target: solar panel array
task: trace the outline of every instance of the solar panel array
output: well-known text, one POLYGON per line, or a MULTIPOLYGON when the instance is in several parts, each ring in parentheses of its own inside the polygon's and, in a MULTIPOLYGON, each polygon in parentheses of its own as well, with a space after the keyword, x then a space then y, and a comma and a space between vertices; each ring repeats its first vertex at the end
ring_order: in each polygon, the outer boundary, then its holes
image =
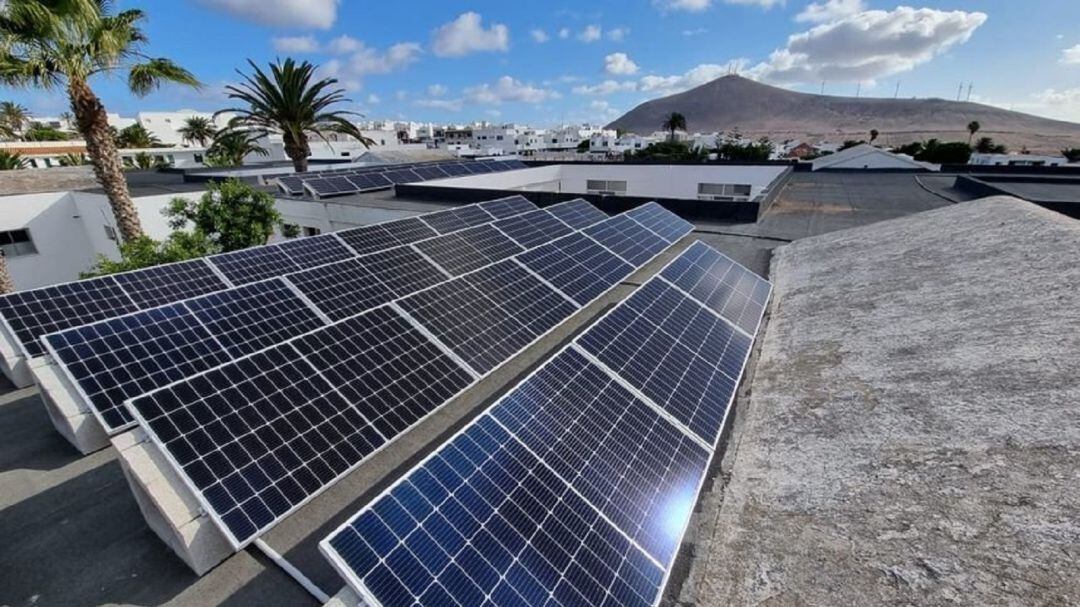
MULTIPOLYGON (((289 273, 267 281, 258 282, 176 303, 166 310, 154 309, 136 312, 111 320, 80 326, 45 336, 47 349, 109 434, 128 428, 135 421, 123 403, 130 398, 341 319, 442 282, 450 276, 443 268, 444 260, 425 257, 410 245, 399 246, 289 273)), ((478 221, 494 222, 496 216, 537 209, 524 198, 503 199, 431 214, 438 220, 431 222, 448 230, 478 221), (489 215, 484 209, 491 205, 497 213, 489 215)), ((347 230, 345 236, 375 229, 406 236, 418 233, 411 221, 427 226, 422 218, 347 230)), ((414 244, 454 242, 455 232, 439 235, 429 227, 430 238, 414 244)), ((522 250, 515 245, 503 251, 505 257, 522 250)), ((306 239, 282 245, 302 245, 314 239, 306 239)), ((383 239, 388 247, 402 239, 383 239)))
POLYGON ((398 220, 197 259, 9 294, 0 297, 0 316, 26 358, 40 356, 46 353, 39 339, 45 334, 238 286, 455 231, 505 217, 505 213, 535 210, 535 206, 519 195, 427 214, 420 217, 398 220))
MULTIPOLYGON (((770 284, 699 241, 677 259, 320 543, 322 552, 368 605, 577 605, 640 606, 657 605, 706 474, 771 289, 770 284), (702 382, 723 375, 723 389, 702 389, 702 382), (755 314, 757 319, 748 333, 734 325, 755 314), (737 319, 724 312, 738 309, 737 319), (727 309, 733 299, 743 303, 727 309)), ((654 220, 665 220, 662 213, 649 211, 654 220)))
MULTIPOLYGON (((574 250, 566 241, 592 240, 577 231, 555 241, 332 324, 130 400, 127 405, 235 547, 241 547, 453 397, 589 302, 560 291, 523 262, 525 255, 550 248, 557 251, 574 250)), ((637 268, 593 241, 596 265, 621 270, 589 274, 593 298, 610 289, 637 268)), ((642 236, 667 246, 672 243, 651 232, 642 236)))
POLYGON ((411 183, 444 178, 528 168, 519 160, 496 161, 448 160, 426 163, 400 164, 306 172, 277 177, 278 187, 284 194, 300 196, 307 193, 320 198, 386 189, 398 183, 411 183))

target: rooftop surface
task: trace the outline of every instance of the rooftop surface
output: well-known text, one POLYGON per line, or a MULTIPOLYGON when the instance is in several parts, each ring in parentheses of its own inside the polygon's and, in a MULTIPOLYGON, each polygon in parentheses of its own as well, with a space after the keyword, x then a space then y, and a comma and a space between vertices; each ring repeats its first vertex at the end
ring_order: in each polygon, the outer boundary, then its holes
MULTIPOLYGON (((145 525, 112 448, 81 458, 53 428, 34 389, 14 390, 7 388, 0 401, 0 511, 0 569, 0 605, 41 605, 156 604, 183 605, 316 604, 300 587, 254 548, 238 553, 200 579, 190 572, 145 525)), ((267 534, 264 539, 331 595, 344 585, 317 552, 315 543, 438 444, 438 437, 447 436, 575 334, 590 319, 623 298, 692 240, 701 239, 763 275, 768 274, 772 250, 788 241, 949 205, 945 199, 922 188, 911 175, 796 174, 759 224, 699 223, 694 234, 535 346, 459 398, 267 534)), ((812 243, 859 233, 863 246, 872 250, 878 241, 895 257, 902 240, 889 229, 870 228, 806 241, 812 243)), ((372 198, 370 204, 417 205, 416 210, 435 210, 431 203, 372 198)), ((775 377, 781 373, 775 355, 766 350, 761 368, 775 377)), ((796 287, 778 291, 773 302, 800 301, 796 287)), ((703 520, 715 512, 717 493, 706 497, 703 520)), ((799 306, 800 314, 825 315, 828 308, 815 309, 799 306)), ((794 317, 777 314, 783 328, 794 322, 794 317)), ((780 255, 783 272, 792 265, 786 252, 780 255)), ((769 329, 765 347, 782 338, 769 329)), ((693 576, 682 585, 684 592, 693 592, 693 576)), ((804 251, 802 242, 783 250, 804 251)), ((757 382, 750 410, 756 409, 757 382)), ((696 561, 692 573, 702 570, 696 561)), ((790 382, 808 379, 792 376, 790 382)))
POLYGON ((1080 267, 1080 222, 1012 198, 991 198, 862 228, 805 239, 777 250, 773 262, 774 295, 760 356, 720 477, 700 514, 697 555, 681 598, 691 604, 827 605, 832 604, 1075 604, 1080 588, 1080 571, 1075 566, 1080 538, 1080 492, 1075 481, 1080 464, 1080 380, 1074 368, 1080 345, 1080 267))

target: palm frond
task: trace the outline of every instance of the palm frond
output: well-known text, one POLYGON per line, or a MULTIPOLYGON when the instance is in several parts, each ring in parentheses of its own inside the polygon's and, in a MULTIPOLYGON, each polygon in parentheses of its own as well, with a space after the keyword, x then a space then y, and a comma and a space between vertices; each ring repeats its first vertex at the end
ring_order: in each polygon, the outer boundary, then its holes
POLYGON ((155 58, 142 63, 131 66, 129 72, 128 84, 133 93, 140 96, 145 95, 160 87, 164 82, 172 82, 198 88, 202 86, 198 79, 190 72, 167 58, 155 58))

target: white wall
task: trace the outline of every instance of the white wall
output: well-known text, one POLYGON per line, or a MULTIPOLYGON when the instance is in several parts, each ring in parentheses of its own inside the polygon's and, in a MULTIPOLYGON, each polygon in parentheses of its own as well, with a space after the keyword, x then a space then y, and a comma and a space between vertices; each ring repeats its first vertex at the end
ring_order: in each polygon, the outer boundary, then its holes
POLYGON ((80 272, 85 271, 94 264, 97 252, 85 229, 80 211, 71 193, 63 192, 5 197, 0 203, 6 208, 0 220, 5 230, 25 228, 29 230, 31 238, 38 252, 34 254, 7 257, 7 266, 17 289, 33 288, 77 279, 80 272), (18 206, 17 212, 7 212, 11 206, 18 206))

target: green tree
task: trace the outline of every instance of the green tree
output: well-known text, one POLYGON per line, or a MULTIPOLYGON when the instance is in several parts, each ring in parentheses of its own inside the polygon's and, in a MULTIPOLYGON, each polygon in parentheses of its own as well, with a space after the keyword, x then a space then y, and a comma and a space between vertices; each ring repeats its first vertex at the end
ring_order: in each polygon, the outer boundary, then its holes
POLYGON ((230 179, 223 182, 211 182, 208 191, 197 201, 178 197, 173 199, 165 211, 170 227, 175 230, 184 229, 190 224, 195 231, 202 234, 223 253, 253 246, 265 244, 276 226, 280 225, 281 217, 274 205, 274 197, 268 193, 260 191, 237 179, 230 179))
POLYGON ((26 168, 28 162, 19 153, 0 150, 0 170, 17 170, 26 168))
POLYGON ((128 149, 142 149, 162 146, 160 139, 148 131, 145 127, 137 123, 124 128, 118 132, 117 140, 121 148, 128 149))
POLYGON ((186 119, 184 125, 177 130, 184 140, 193 143, 197 142, 200 147, 206 147, 208 141, 213 139, 218 131, 211 120, 205 117, 199 116, 193 116, 186 119))
POLYGON ((128 271, 196 258, 215 253, 219 249, 204 235, 194 231, 176 231, 163 241, 157 241, 145 235, 131 241, 120 244, 120 260, 115 260, 100 255, 95 265, 90 271, 80 274, 82 278, 86 278, 128 271))
POLYGON ((1061 150, 1061 154, 1066 158, 1069 163, 1075 163, 1080 162, 1080 148, 1070 148, 1061 150))
POLYGON ((95 173, 109 200, 123 239, 128 242, 143 235, 137 212, 131 200, 118 151, 110 134, 105 107, 89 84, 95 77, 126 72, 128 89, 136 95, 142 96, 156 89, 165 81, 199 87, 199 81, 189 72, 167 58, 149 56, 142 50, 148 38, 139 26, 145 17, 142 10, 132 9, 111 13, 112 2, 104 0, 6 0, 0 4, 0 83, 39 90, 65 89, 80 133, 85 140, 95 173))
POLYGON ((1003 154, 1007 151, 1006 146, 999 144, 995 144, 993 139, 989 137, 981 137, 976 142, 974 148, 976 152, 986 154, 1003 154))
POLYGON ((973 138, 978 131, 980 130, 981 126, 978 121, 972 121, 967 125, 967 129, 969 132, 969 136, 968 145, 970 146, 973 138))
POLYGON ((22 137, 24 141, 34 141, 38 142, 45 141, 65 141, 69 139, 68 134, 54 127, 38 122, 33 122, 28 129, 25 130, 22 137))
POLYGON ((879 137, 880 132, 876 129, 871 129, 870 131, 870 135, 869 144, 873 144, 875 140, 879 137))
POLYGON ((168 167, 169 163, 146 152, 139 152, 133 157, 132 168, 140 170, 157 170, 168 167))
POLYGON ((355 112, 333 109, 336 105, 349 101, 344 95, 344 90, 334 86, 339 82, 333 78, 314 80, 316 67, 307 61, 299 63, 288 57, 282 62, 271 64, 269 75, 251 61, 247 61, 254 71, 251 76, 238 71, 243 79, 242 84, 226 86, 229 98, 242 102, 245 106, 222 110, 217 113, 231 112, 237 114, 230 122, 230 128, 242 128, 262 136, 270 132, 282 135, 285 153, 292 161, 296 172, 307 171, 310 152, 308 136, 316 136, 327 142, 326 133, 336 133, 350 136, 369 148, 375 141, 365 136, 350 120, 350 116, 360 116, 355 112))
POLYGON ((923 148, 920 153, 913 155, 916 160, 938 164, 966 164, 971 156, 971 147, 963 142, 941 142, 936 139, 931 139, 923 144, 923 148))
POLYGON ((19 139, 30 120, 30 113, 24 106, 10 101, 0 102, 0 138, 9 139, 19 139))
POLYGON ((682 142, 674 141, 659 141, 651 144, 645 148, 637 151, 627 151, 625 155, 629 158, 643 160, 688 161, 701 161, 707 158, 708 151, 701 149, 694 149, 682 142))
POLYGON ((756 142, 752 142, 744 144, 731 141, 722 143, 717 147, 716 152, 719 159, 737 161, 741 161, 760 162, 769 160, 772 154, 774 147, 768 138, 763 137, 756 142))
POLYGON ((226 129, 217 133, 208 151, 205 165, 218 167, 243 166, 245 157, 252 154, 259 156, 269 156, 269 152, 258 144, 259 136, 249 131, 230 129, 226 129))
POLYGON ((71 153, 60 156, 58 159, 60 166, 69 167, 76 166, 80 166, 88 164, 88 161, 85 155, 80 153, 71 153))
POLYGON ((668 115, 662 123, 661 128, 669 132, 669 141, 674 142, 675 140, 675 131, 680 130, 687 131, 687 122, 685 116, 678 112, 673 112, 668 115))
POLYGON ((579 143, 576 147, 576 151, 579 153, 585 153, 589 152, 590 148, 590 141, 587 139, 579 142, 579 143))
POLYGON ((837 151, 842 151, 866 143, 865 141, 859 140, 845 140, 837 151))

